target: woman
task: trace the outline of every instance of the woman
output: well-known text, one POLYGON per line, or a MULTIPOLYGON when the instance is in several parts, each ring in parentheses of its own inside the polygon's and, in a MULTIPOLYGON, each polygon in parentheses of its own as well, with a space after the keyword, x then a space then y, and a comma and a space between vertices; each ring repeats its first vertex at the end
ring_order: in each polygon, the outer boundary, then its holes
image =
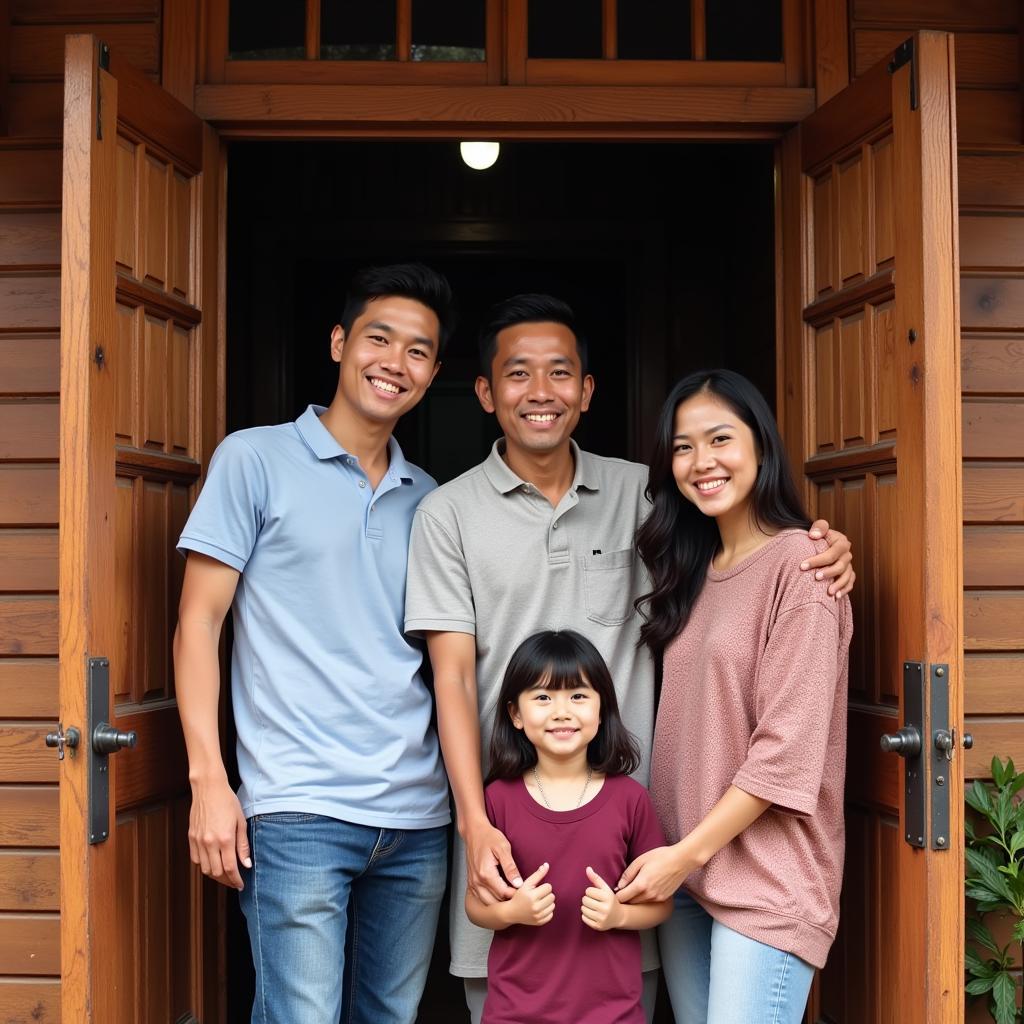
POLYGON ((620 900, 661 900, 675 893, 675 911, 660 930, 663 970, 679 1024, 800 1023, 815 967, 822 967, 836 932, 844 846, 843 797, 848 646, 852 630, 849 599, 829 597, 826 587, 798 569, 798 563, 823 547, 806 536, 808 521, 793 483, 773 415, 757 389, 739 374, 720 370, 693 374, 676 385, 661 414, 648 484, 654 509, 638 534, 638 548, 652 578, 652 590, 640 603, 646 619, 641 638, 665 664, 652 759, 652 797, 670 844, 636 858, 620 879, 620 900))

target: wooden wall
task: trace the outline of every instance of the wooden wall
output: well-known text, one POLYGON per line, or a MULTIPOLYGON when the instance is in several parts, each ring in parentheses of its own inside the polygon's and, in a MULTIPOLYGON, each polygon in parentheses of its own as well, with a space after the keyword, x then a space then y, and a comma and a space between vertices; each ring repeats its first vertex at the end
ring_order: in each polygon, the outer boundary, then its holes
POLYGON ((62 156, 60 147, 64 38, 70 32, 96 32, 152 75, 159 73, 160 0, 9 0, 0 7, 6 30, 8 81, 0 92, 6 134, 0 134, 0 1020, 7 1022, 54 1022, 60 1020, 60 979, 57 755, 42 740, 57 718, 57 560, 59 336, 62 156))

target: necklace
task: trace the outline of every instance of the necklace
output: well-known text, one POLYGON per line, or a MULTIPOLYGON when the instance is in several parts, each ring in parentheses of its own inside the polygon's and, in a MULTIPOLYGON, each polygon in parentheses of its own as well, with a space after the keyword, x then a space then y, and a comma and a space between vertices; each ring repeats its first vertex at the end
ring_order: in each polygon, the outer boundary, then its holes
MULTIPOLYGON (((545 806, 549 809, 553 809, 548 800, 541 782, 539 774, 535 765, 532 770, 535 783, 543 801, 545 806)), ((593 772, 592 766, 588 765, 587 775, 581 792, 575 808, 576 810, 582 805, 584 797, 591 781, 593 772)))

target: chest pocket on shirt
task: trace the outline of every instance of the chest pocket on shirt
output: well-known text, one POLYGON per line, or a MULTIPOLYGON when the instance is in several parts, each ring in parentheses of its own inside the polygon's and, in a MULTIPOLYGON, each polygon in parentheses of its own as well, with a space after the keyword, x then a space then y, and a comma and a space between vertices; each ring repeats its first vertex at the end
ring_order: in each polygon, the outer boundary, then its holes
POLYGON ((587 615, 590 620, 606 625, 617 625, 626 621, 632 613, 632 581, 634 556, 633 548, 619 551, 584 556, 584 586, 587 615))

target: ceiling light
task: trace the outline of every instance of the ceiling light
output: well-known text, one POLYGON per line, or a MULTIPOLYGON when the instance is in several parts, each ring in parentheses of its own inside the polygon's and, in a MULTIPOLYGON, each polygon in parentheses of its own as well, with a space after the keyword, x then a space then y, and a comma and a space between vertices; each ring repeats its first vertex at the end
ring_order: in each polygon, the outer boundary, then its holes
POLYGON ((474 141, 470 142, 464 141, 460 143, 461 156, 466 165, 475 170, 485 170, 494 165, 499 155, 500 146, 499 142, 474 141))

